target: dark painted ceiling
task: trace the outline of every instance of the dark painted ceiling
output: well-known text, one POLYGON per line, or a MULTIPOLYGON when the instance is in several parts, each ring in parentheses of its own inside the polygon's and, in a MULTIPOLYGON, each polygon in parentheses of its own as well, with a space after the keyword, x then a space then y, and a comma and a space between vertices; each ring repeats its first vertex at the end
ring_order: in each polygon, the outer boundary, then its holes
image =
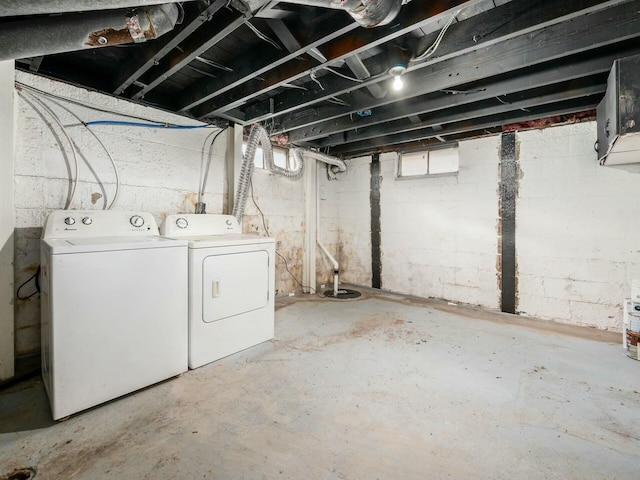
MULTIPOLYGON (((293 2, 251 2, 210 0, 182 2, 181 23, 159 38, 139 43, 20 58, 18 68, 213 123, 263 124, 271 134, 283 134, 279 140, 345 157, 381 151, 419 147, 502 130, 506 126, 544 118, 591 114, 605 92, 607 75, 615 59, 640 53, 640 1, 556 0, 413 0, 401 6, 400 13, 387 25, 363 28, 344 10, 321 6, 321 0, 300 0, 293 2), (406 66, 403 91, 393 91, 389 69, 399 64, 406 66)), ((0 0, 0 10, 5 5, 0 31, 13 28, 20 22, 33 24, 80 13, 11 16, 10 0, 0 0)), ((0 35, 0 56, 12 46, 0 35)))

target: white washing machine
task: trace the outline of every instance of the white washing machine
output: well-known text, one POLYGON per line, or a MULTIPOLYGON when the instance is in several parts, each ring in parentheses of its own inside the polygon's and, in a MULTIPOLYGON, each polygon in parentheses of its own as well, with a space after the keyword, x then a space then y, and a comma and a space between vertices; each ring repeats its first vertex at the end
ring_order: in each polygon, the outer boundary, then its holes
POLYGON ((188 240, 189 256, 189 368, 195 368, 271 339, 274 335, 275 257, 275 239, 241 233, 241 227, 233 216, 206 214, 185 214, 181 215, 168 215, 161 228, 162 235, 172 238, 182 238, 188 240))
POLYGON ((46 222, 41 243, 42 372, 54 420, 59 419, 187 371, 188 257, 187 242, 161 237, 154 218, 149 213, 105 211, 70 211, 52 211, 46 222))

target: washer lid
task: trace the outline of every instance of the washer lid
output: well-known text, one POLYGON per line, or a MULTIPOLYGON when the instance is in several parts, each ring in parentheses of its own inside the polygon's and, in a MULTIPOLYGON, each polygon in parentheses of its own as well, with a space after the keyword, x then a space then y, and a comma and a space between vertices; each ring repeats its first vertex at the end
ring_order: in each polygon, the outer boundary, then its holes
POLYGON ((48 246, 52 254, 63 254, 80 253, 101 252, 123 250, 130 250, 154 248, 183 247, 187 247, 187 242, 183 240, 172 239, 159 236, 148 236, 144 237, 107 237, 85 238, 50 238, 42 239, 42 242, 48 246))
POLYGON ((250 234, 226 234, 222 235, 204 235, 198 236, 180 237, 180 239, 188 241, 189 247, 190 249, 217 247, 221 247, 241 245, 262 244, 275 244, 275 239, 273 238, 250 234))

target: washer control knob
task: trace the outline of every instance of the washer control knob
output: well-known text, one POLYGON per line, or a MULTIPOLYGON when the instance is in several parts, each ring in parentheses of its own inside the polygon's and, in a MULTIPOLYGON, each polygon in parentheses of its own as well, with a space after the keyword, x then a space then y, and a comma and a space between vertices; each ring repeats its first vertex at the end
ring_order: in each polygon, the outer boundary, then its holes
POLYGON ((188 222, 185 218, 181 217, 177 219, 176 220, 176 226, 181 229, 183 229, 187 228, 188 224, 188 222))
POLYGON ((82 223, 85 225, 91 225, 93 221, 92 218, 88 217, 84 217, 83 219, 82 217, 82 223))
POLYGON ((145 223, 143 218, 141 216, 137 215, 133 215, 130 219, 130 222, 132 226, 137 227, 142 227, 144 224, 145 223))
POLYGON ((231 226, 233 222, 229 219, 226 220, 226 225, 231 226))
POLYGON ((67 225, 74 225, 75 223, 75 219, 72 217, 67 217, 64 219, 64 223, 67 225))

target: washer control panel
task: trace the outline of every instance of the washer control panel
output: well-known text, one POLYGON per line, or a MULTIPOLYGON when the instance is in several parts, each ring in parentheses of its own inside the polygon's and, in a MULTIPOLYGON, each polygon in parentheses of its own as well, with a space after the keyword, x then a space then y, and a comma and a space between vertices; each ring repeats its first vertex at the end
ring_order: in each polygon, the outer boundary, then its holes
POLYGON ((43 238, 64 238, 113 237, 142 236, 159 235, 159 230, 153 215, 147 212, 129 212, 96 210, 92 211, 68 210, 59 210, 51 212, 46 221, 43 233, 43 238))
POLYGON ((193 236, 232 234, 241 234, 242 230, 236 218, 230 215, 208 214, 176 214, 167 216, 161 227, 161 234, 168 237, 193 236))

